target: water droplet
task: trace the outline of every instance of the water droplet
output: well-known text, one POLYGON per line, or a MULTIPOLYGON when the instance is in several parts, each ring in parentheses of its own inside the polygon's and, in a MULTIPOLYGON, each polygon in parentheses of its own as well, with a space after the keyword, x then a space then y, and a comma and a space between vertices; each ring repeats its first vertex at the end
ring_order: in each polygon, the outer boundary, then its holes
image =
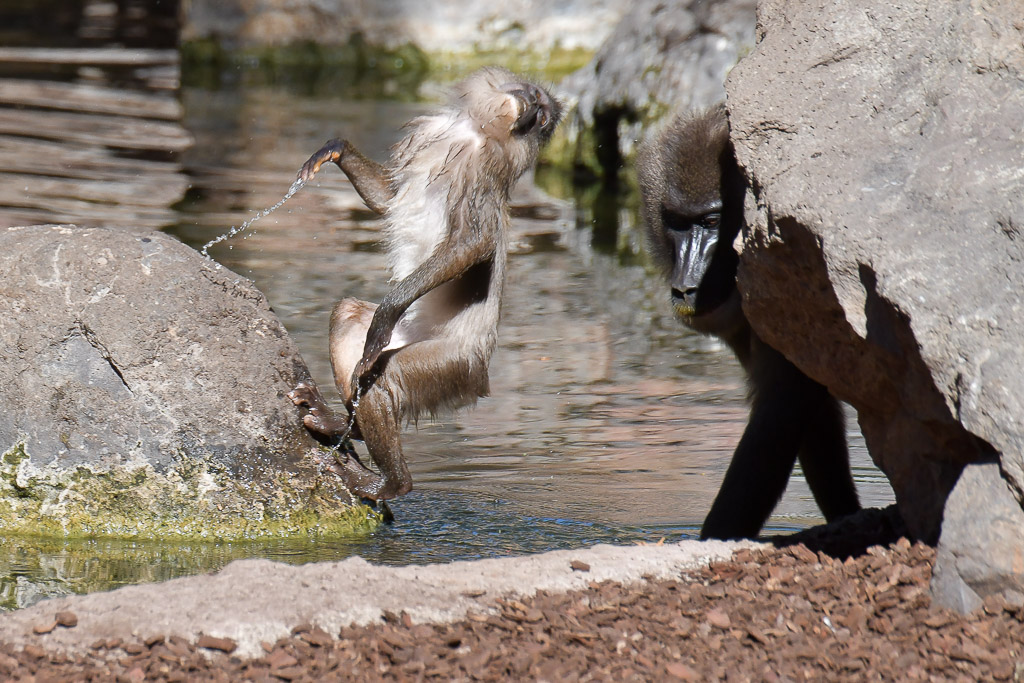
MULTIPOLYGON (((248 229, 252 224, 268 215, 279 208, 299 190, 303 187, 306 181, 297 178, 292 184, 281 200, 272 206, 261 211, 251 218, 240 225, 232 228, 227 232, 212 240, 203 246, 201 252, 204 256, 209 257, 208 250, 210 247, 234 236, 248 229)), ((228 245, 229 250, 233 248, 232 245, 228 245)), ((242 239, 248 239, 247 235, 242 239)))

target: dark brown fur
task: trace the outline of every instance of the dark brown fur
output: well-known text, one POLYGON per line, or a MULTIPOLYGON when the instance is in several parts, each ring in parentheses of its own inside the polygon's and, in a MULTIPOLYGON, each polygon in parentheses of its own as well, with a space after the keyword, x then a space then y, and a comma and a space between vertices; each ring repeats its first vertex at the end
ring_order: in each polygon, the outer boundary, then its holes
POLYGON ((736 284, 738 256, 732 244, 743 227, 744 181, 735 161, 728 135, 728 124, 724 105, 676 118, 663 132, 644 145, 637 161, 650 253, 669 279, 676 314, 686 325, 699 332, 718 336, 730 346, 746 371, 749 380, 751 407, 749 422, 736 449, 722 485, 702 528, 701 538, 739 538, 756 536, 782 495, 797 457, 820 508, 828 521, 860 509, 849 466, 842 407, 823 386, 810 379, 755 334, 744 314, 736 284))
MULTIPOLYGON (((471 403, 488 393, 488 363, 495 344, 507 255, 508 200, 514 182, 535 163, 540 144, 549 137, 560 117, 560 106, 544 90, 501 68, 482 69, 455 87, 449 106, 409 123, 410 133, 397 145, 387 167, 366 159, 345 140, 332 140, 308 160, 299 176, 309 180, 326 161, 336 163, 346 174, 368 206, 384 216, 389 259, 396 284, 379 305, 350 298, 337 303, 332 314, 330 337, 332 365, 337 386, 354 418, 356 435, 361 436, 381 474, 372 473, 354 458, 342 459, 335 468, 355 494, 378 501, 408 493, 412 486, 398 437, 405 421, 471 403)), ((311 429, 331 436, 346 433, 350 420, 331 412, 315 386, 301 385, 290 394, 296 403, 310 408, 303 421, 311 429)))

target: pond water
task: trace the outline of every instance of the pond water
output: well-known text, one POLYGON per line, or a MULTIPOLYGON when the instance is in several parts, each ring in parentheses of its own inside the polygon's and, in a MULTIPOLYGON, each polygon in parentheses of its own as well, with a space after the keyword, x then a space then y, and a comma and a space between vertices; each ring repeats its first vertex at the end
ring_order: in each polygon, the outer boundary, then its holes
MULTIPOLYGON (((627 542, 694 535, 710 505, 746 420, 745 390, 740 368, 723 344, 688 332, 671 317, 664 285, 645 267, 636 215, 627 197, 601 215, 581 196, 553 197, 570 184, 549 172, 522 182, 514 198, 513 251, 498 348, 491 362, 492 396, 451 417, 409 427, 403 439, 416 487, 414 493, 392 503, 395 520, 358 552, 383 562, 441 560, 533 551, 604 541, 627 542)), ((302 162, 328 138, 343 135, 371 156, 382 160, 405 122, 429 104, 302 95, 267 87, 184 91, 186 125, 197 145, 185 155, 185 166, 194 185, 174 233, 197 247, 281 198, 302 162)), ((281 208, 245 232, 211 248, 212 257, 257 282, 297 342, 318 383, 333 390, 326 345, 328 313, 332 302, 346 295, 379 301, 388 288, 384 257, 377 244, 378 221, 365 209, 341 172, 329 166, 281 208)), ((822 521, 799 469, 768 530, 789 530, 822 521)), ((888 505, 892 495, 884 476, 874 468, 851 419, 853 459, 859 490, 866 505, 888 505)))
MULTIPOLYGON (((715 494, 746 420, 745 388, 739 366, 722 343, 690 333, 671 317, 665 286, 647 269, 631 196, 595 202, 553 171, 523 180, 514 197, 513 250, 497 350, 491 362, 491 396, 453 416, 409 427, 402 438, 416 490, 390 505, 396 519, 369 536, 348 542, 302 541, 255 544, 160 544, 102 540, 74 541, 6 539, 0 552, 0 607, 23 606, 48 595, 105 588, 211 570, 239 557, 266 557, 293 562, 340 559, 357 553, 372 562, 399 564, 445 561, 535 552, 607 542, 625 544, 694 537, 715 494)), ((431 105, 421 102, 262 85, 233 84, 182 89, 183 124, 196 142, 180 159, 189 189, 167 230, 197 249, 283 197, 302 162, 326 140, 343 134, 370 156, 382 159, 405 121, 431 105)), ((317 382, 335 397, 327 352, 327 321, 332 302, 347 295, 378 301, 388 289, 383 255, 376 242, 379 223, 361 203, 341 172, 331 165, 274 213, 210 249, 212 257, 256 282, 295 339, 317 382)), ((790 531, 823 521, 798 468, 765 533, 790 531)), ((886 479, 871 463, 853 418, 849 420, 854 475, 864 505, 885 506, 894 500, 886 479)))

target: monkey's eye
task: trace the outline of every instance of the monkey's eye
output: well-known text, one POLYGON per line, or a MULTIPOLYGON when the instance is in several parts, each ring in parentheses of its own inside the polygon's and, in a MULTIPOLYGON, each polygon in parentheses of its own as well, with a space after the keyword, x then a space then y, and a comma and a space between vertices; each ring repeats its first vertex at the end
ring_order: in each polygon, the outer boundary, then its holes
POLYGON ((682 232, 690 230, 693 224, 692 218, 683 215, 666 207, 662 207, 661 215, 662 223, 666 229, 678 232, 682 232))
POLYGON ((721 214, 716 212, 704 214, 700 221, 701 226, 706 229, 717 229, 721 222, 721 214))

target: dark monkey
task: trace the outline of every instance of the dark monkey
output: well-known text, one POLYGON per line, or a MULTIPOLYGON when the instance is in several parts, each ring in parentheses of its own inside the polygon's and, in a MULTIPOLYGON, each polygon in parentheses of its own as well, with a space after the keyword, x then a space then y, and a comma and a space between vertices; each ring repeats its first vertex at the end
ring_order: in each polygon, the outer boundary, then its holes
POLYGON ((721 487, 702 528, 701 538, 733 539, 757 536, 784 491, 795 462, 798 458, 816 502, 829 521, 860 509, 849 466, 843 413, 839 402, 755 334, 742 310, 736 283, 738 259, 733 243, 744 224, 743 209, 745 183, 731 148, 725 107, 721 105, 704 112, 680 116, 641 149, 637 162, 650 253, 669 277, 673 306, 678 317, 695 331, 720 337, 733 350, 748 376, 751 407, 749 421, 735 451, 721 487))
MULTIPOLYGON (((485 68, 457 84, 446 108, 408 123, 409 134, 397 144, 386 167, 364 158, 347 140, 331 140, 305 163, 298 177, 309 180, 325 162, 334 162, 344 171, 368 207, 384 216, 386 245, 395 286, 378 305, 348 297, 335 305, 330 320, 330 353, 335 382, 354 421, 353 435, 363 439, 380 475, 363 466, 355 457, 342 458, 332 466, 353 493, 376 501, 406 494, 413 487, 398 437, 405 421, 466 405, 488 394, 488 363, 495 344, 506 267, 509 193, 517 180, 535 163, 540 145, 549 138, 560 118, 560 105, 545 90, 501 68, 485 68)), ((289 394, 295 403, 310 408, 303 421, 309 429, 329 436, 346 433, 350 417, 331 412, 316 386, 302 384, 289 394)))

